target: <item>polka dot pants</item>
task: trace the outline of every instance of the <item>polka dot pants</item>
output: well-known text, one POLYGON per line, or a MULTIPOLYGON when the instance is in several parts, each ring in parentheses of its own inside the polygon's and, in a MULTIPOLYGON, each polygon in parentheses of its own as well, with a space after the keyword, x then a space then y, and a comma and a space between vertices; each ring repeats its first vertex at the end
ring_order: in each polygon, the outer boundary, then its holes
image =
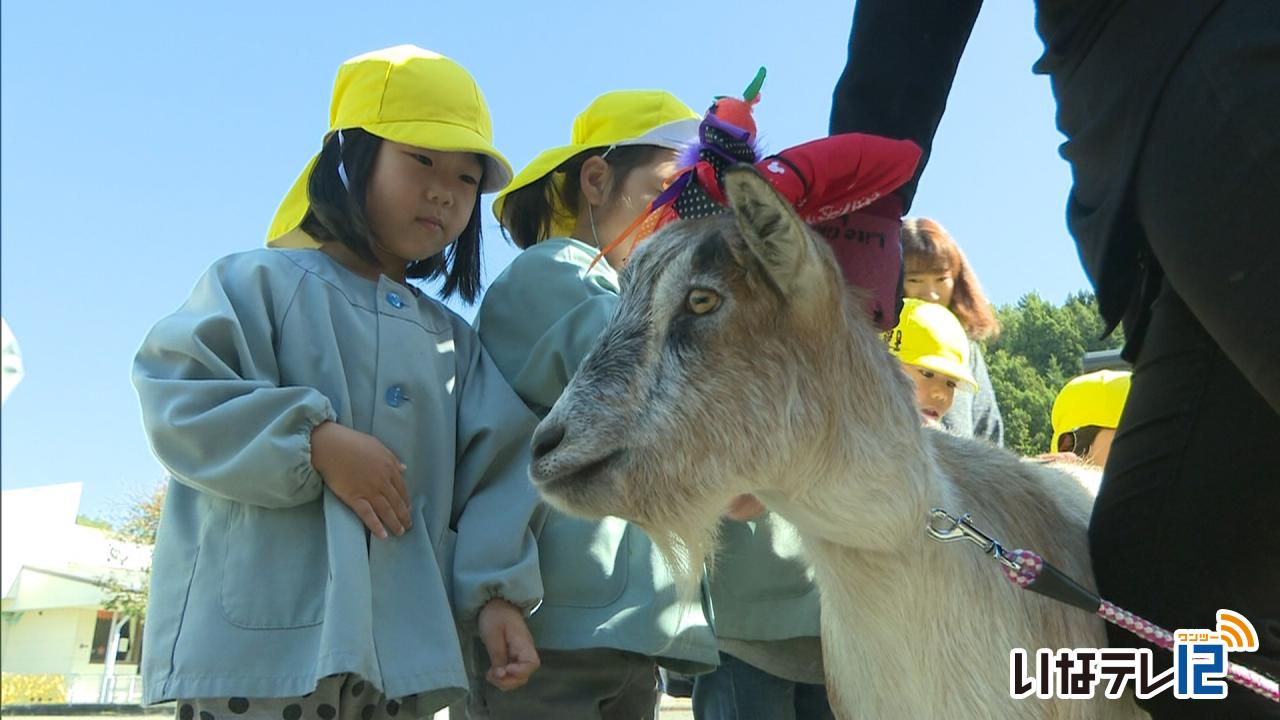
POLYGON ((322 679, 313 692, 303 697, 281 698, 247 698, 243 697, 184 699, 177 701, 176 720, 414 720, 419 717, 416 695, 400 699, 388 699, 371 684, 354 674, 339 674, 322 679))

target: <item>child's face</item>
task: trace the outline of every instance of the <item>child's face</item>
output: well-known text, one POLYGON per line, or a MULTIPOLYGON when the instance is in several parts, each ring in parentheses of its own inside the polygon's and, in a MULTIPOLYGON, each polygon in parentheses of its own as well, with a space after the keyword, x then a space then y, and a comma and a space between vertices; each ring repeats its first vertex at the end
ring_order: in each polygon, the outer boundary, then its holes
POLYGON ((950 307, 954 290, 954 277, 948 268, 947 270, 910 271, 904 273, 904 293, 906 297, 939 304, 945 307, 950 307))
POLYGON ((407 263, 435 256, 457 239, 466 228, 477 201, 484 164, 472 153, 429 150, 384 140, 380 145, 367 188, 366 205, 371 229, 379 244, 372 249, 387 268, 402 270, 407 263))
POLYGON ((927 423, 936 424, 953 404, 957 381, 949 377, 925 368, 904 363, 903 366, 914 383, 917 406, 927 423))
MULTIPOLYGON (((596 211, 596 232, 602 245, 606 245, 625 231, 664 188, 664 182, 677 171, 674 152, 656 154, 656 159, 647 164, 634 168, 626 177, 622 185, 613 196, 615 200, 602 212, 596 211)), ((632 250, 632 243, 624 242, 605 257, 612 267, 620 269, 632 250)))
POLYGON ((1085 458, 1085 462, 1100 467, 1105 467, 1116 431, 1115 429, 1109 428, 1101 428, 1096 435, 1090 447, 1089 452, 1085 458))

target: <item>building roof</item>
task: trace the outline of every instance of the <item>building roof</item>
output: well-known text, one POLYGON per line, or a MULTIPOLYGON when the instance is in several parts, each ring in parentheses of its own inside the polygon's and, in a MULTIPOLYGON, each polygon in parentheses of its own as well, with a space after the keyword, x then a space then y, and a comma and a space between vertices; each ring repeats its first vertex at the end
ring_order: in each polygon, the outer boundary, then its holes
POLYGON ((109 531, 76 524, 82 483, 68 483, 15 490, 4 491, 0 500, 0 588, 3 592, 3 608, 5 612, 64 607, 97 607, 103 602, 102 586, 109 577, 130 584, 143 582, 143 570, 149 565, 151 548, 118 540, 109 531))

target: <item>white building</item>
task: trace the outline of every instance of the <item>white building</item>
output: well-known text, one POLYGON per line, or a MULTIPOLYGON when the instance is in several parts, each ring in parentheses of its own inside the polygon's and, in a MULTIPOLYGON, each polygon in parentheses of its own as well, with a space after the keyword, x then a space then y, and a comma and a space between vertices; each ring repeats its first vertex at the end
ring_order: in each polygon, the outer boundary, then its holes
POLYGON ((0 405, 5 401, 12 390, 21 380, 24 372, 19 349, 16 339, 4 319, 0 316, 0 357, 2 357, 2 368, 0 368, 0 405))
POLYGON ((2 492, 0 553, 0 589, 4 589, 0 627, 0 666, 6 676, 62 676, 66 703, 137 702, 142 694, 138 667, 141 654, 141 627, 137 620, 118 618, 104 608, 104 578, 113 577, 128 583, 139 583, 150 560, 150 548, 118 541, 106 531, 76 524, 82 485, 73 483, 2 492), (108 658, 113 625, 119 632, 114 661, 108 658))

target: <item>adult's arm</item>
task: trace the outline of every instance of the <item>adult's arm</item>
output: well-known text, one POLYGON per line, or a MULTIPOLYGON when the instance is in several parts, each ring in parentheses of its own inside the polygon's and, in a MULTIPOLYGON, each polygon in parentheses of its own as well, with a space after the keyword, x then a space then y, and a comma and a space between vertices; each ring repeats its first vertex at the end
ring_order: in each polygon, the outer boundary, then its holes
POLYGON ((931 153, 931 147, 961 57, 982 4, 981 0, 858 0, 855 9, 847 63, 834 92, 830 134, 860 132, 914 141, 924 152, 913 178, 896 192, 904 199, 904 211, 910 207, 921 175, 931 153))

